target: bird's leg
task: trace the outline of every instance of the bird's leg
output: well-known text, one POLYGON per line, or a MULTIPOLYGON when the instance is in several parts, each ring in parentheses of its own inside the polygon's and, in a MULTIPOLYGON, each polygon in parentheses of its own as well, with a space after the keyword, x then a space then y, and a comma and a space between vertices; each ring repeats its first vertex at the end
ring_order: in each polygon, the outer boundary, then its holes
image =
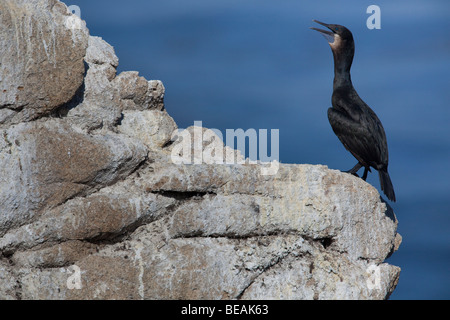
POLYGON ((349 173, 355 176, 359 177, 357 173, 357 172, 362 166, 362 164, 358 162, 353 168, 347 171, 344 172, 349 173))
POLYGON ((371 172, 370 167, 365 167, 363 176, 362 177, 362 178, 365 182, 368 174, 368 172, 371 172))

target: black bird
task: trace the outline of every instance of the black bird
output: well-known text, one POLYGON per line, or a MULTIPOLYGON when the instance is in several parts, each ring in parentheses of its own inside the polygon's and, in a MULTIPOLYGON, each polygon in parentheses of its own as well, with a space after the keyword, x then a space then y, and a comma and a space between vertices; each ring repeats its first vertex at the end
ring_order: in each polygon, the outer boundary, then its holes
POLYGON ((350 71, 354 55, 355 47, 352 33, 344 26, 333 24, 328 24, 314 20, 313 21, 326 27, 331 31, 311 28, 320 32, 328 41, 334 56, 334 76, 332 100, 332 107, 328 109, 328 118, 334 132, 347 150, 358 160, 357 164, 347 172, 357 176, 357 171, 364 166, 364 173, 361 179, 366 180, 370 167, 378 170, 381 188, 390 201, 396 201, 394 190, 388 171, 388 150, 386 137, 384 129, 379 119, 375 113, 358 95, 352 84, 350 71))

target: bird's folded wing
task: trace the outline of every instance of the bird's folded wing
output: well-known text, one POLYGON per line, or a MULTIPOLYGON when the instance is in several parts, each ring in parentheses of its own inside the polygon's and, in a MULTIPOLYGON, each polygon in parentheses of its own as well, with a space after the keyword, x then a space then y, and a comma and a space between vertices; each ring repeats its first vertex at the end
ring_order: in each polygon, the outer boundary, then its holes
POLYGON ((375 139, 373 130, 378 130, 370 123, 363 125, 359 122, 352 119, 344 113, 333 108, 329 108, 328 111, 328 118, 334 132, 348 151, 352 153, 355 158, 364 165, 370 165, 376 168, 376 164, 382 163, 380 157, 382 153, 380 149, 379 142, 375 139))

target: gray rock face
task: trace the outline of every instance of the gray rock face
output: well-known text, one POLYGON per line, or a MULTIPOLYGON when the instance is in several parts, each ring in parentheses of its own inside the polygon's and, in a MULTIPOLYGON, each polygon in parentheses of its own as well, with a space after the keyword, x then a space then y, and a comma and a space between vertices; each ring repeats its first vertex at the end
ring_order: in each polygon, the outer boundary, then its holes
POLYGON ((47 115, 59 106, 71 100, 82 84, 85 71, 84 58, 86 51, 89 36, 85 23, 75 16, 68 13, 65 5, 55 0, 2 0, 0 6, 0 123, 16 123, 32 120, 43 115, 47 115))
MULTIPOLYGON (((99 37, 89 36, 83 21, 68 13, 63 4, 55 0, 7 1, 0 3, 1 24, 0 111, 0 299, 385 299, 393 292, 401 269, 384 262, 400 245, 396 216, 374 188, 359 178, 319 165, 280 164, 275 175, 261 175, 262 164, 252 164, 211 135, 211 140, 200 141, 192 134, 192 150, 204 151, 213 144, 221 152, 195 164, 177 164, 172 157, 180 151, 176 124, 164 108, 164 85, 158 80, 147 81, 136 72, 115 73, 119 62, 113 48, 99 37), (229 154, 243 164, 225 164, 222 158, 229 154)), ((191 126, 186 132, 195 132, 196 128, 191 126)))

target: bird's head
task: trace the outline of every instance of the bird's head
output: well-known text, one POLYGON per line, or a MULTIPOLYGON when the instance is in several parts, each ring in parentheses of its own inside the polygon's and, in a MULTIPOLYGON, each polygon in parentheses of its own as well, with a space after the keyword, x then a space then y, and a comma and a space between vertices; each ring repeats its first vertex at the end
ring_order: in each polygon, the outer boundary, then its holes
POLYGON ((315 30, 321 33, 327 40, 330 46, 333 51, 342 48, 349 47, 353 47, 354 45, 352 33, 345 27, 341 25, 333 24, 328 24, 315 20, 313 21, 326 27, 331 31, 311 27, 311 29, 315 30))

